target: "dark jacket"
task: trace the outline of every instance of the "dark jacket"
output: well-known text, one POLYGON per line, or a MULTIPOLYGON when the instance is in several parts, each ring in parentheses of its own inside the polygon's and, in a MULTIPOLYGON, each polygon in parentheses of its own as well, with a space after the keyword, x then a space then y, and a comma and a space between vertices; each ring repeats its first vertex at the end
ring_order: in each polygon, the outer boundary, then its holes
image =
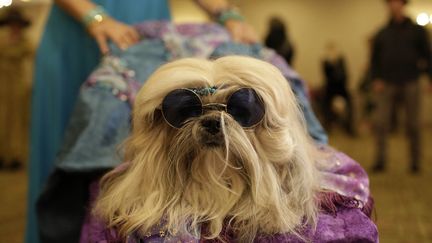
POLYGON ((265 45, 268 47, 273 49, 286 60, 287 63, 292 66, 292 63, 295 52, 294 48, 290 41, 288 39, 285 33, 285 30, 272 30, 267 36, 265 40, 265 45))
POLYGON ((331 86, 345 86, 347 81, 347 77, 344 58, 343 57, 339 57, 339 58, 333 61, 331 60, 325 59, 322 64, 323 69, 325 76, 326 81, 326 85, 331 86))
POLYGON ((408 17, 403 22, 399 23, 392 20, 389 24, 379 31, 375 37, 372 51, 371 70, 373 79, 381 79, 389 83, 403 83, 417 80, 421 72, 425 71, 429 71, 432 77, 431 60, 431 51, 430 47, 431 43, 429 42, 426 30, 422 27, 414 24, 408 17))

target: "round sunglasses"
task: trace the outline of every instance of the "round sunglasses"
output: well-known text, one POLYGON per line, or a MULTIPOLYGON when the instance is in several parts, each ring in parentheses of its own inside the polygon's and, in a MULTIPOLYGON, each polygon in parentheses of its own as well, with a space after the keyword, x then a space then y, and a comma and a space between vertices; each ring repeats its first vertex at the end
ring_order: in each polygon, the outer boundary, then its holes
POLYGON ((199 95, 191 89, 177 89, 172 91, 166 95, 162 102, 162 114, 166 122, 171 126, 175 128, 181 128, 190 118, 202 116, 206 110, 222 110, 231 115, 243 128, 250 128, 261 122, 265 113, 264 105, 261 99, 253 89, 249 88, 240 88, 231 94, 228 99, 226 104, 216 103, 203 104, 199 95))

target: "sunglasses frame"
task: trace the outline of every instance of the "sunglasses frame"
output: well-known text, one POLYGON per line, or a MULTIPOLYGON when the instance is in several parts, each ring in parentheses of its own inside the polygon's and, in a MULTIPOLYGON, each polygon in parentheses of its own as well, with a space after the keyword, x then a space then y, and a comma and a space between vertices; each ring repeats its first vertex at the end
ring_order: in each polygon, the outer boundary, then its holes
MULTIPOLYGON (((219 109, 217 108, 212 110, 223 110, 227 114, 230 116, 237 122, 237 121, 227 110, 227 104, 220 103, 213 103, 203 104, 203 102, 199 94, 197 94, 194 90, 187 88, 180 88, 174 90, 185 90, 190 92, 194 94, 199 100, 201 104, 201 112, 200 116, 202 116, 204 113, 206 107, 210 107, 210 109, 212 109, 211 107, 219 107, 219 109)), ((263 121, 266 113, 264 104, 261 97, 258 95, 254 89, 247 87, 240 87, 230 94, 226 100, 226 103, 231 99, 232 95, 239 91, 243 89, 253 90, 253 91, 257 96, 264 109, 264 112, 262 117, 258 122, 251 126, 247 127, 245 127, 241 125, 240 126, 245 129, 251 129, 255 127, 263 121)), ((162 116, 166 123, 173 128, 178 129, 182 128, 180 127, 176 127, 174 126, 166 119, 163 108, 163 101, 164 101, 166 96, 165 96, 160 107, 160 111, 161 109, 162 116)), ((174 91, 173 89, 170 93, 174 91)))

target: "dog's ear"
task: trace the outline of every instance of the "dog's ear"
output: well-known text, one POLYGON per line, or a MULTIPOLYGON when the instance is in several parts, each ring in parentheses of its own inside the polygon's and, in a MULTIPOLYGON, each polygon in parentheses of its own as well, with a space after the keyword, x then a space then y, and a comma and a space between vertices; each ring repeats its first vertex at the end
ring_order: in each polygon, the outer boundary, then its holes
POLYGON ((152 126, 158 126, 156 125, 163 123, 161 122, 165 122, 163 117, 162 112, 160 109, 155 109, 155 111, 153 113, 153 122, 152 126))
POLYGON ((135 126, 136 125, 140 125, 138 126, 145 125, 142 123, 149 123, 148 126, 149 124, 148 128, 154 128, 154 127, 159 125, 163 122, 165 122, 163 117, 162 112, 160 109, 155 109, 153 113, 151 114, 150 115, 150 119, 147 115, 147 118, 143 118, 146 120, 142 121, 134 121, 134 114, 132 111, 130 118, 130 122, 131 128, 133 131, 134 125, 135 122, 135 126), (137 122, 139 123, 137 124, 136 124, 137 122))

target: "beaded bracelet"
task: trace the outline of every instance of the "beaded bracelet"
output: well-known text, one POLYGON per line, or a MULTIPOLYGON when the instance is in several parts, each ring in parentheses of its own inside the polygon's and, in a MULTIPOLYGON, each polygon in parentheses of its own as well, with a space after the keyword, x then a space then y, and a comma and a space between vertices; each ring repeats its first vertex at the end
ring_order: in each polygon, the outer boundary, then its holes
POLYGON ((108 15, 104 8, 102 6, 98 6, 93 9, 89 10, 82 18, 82 23, 83 23, 85 27, 87 27, 94 23, 99 23, 103 21, 108 15))
POLYGON ((244 17, 236 10, 232 8, 221 11, 217 16, 216 19, 219 24, 224 25, 229 20, 236 20, 243 21, 244 19, 244 17))

